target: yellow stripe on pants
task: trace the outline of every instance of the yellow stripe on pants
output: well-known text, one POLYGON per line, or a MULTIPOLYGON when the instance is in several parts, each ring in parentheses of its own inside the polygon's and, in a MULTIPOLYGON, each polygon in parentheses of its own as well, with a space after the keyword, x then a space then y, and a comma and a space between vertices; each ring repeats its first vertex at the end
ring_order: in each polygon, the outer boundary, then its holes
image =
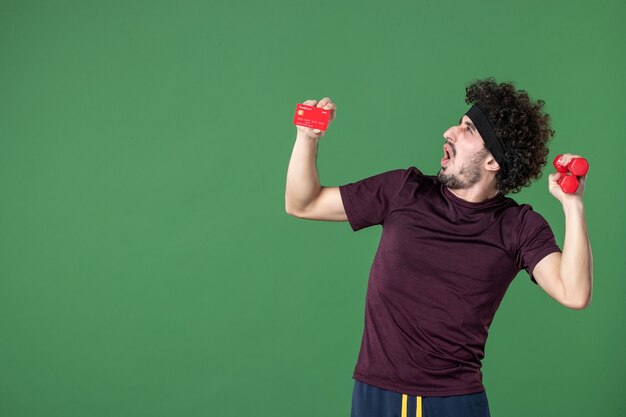
POLYGON ((401 417, 407 417, 407 403, 408 397, 407 399, 407 394, 402 394, 402 402, 401 417))
MULTIPOLYGON (((402 402, 401 417, 407 417, 407 408, 408 398, 407 394, 402 394, 402 402)), ((416 417, 422 417, 422 397, 417 395, 416 400, 416 417)))
POLYGON ((421 396, 417 396, 416 399, 417 399, 416 410, 416 417, 422 417, 422 398, 421 396))

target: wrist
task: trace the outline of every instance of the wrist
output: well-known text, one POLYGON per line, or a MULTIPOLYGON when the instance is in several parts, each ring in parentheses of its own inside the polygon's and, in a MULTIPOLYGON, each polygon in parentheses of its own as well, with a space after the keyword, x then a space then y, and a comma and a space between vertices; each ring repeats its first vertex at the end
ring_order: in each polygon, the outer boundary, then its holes
POLYGON ((584 205, 582 199, 574 198, 576 199, 565 199, 562 201, 563 209, 565 213, 566 214, 574 212, 583 212, 584 210, 584 205))
POLYGON ((309 136, 303 132, 298 131, 296 138, 296 141, 305 141, 308 143, 317 144, 319 141, 319 137, 313 137, 309 136))

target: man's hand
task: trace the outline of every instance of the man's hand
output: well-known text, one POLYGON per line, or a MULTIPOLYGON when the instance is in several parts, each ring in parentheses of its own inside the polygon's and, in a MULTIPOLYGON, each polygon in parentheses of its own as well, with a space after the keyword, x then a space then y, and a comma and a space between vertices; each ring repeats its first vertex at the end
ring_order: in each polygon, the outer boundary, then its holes
MULTIPOLYGON (((325 97, 318 102, 317 100, 305 100, 302 104, 306 105, 313 106, 327 110, 330 110, 329 126, 336 116, 336 106, 329 97, 325 97)), ((296 125, 299 134, 303 134, 308 137, 312 139, 316 139, 324 136, 325 131, 322 131, 318 129, 314 129, 307 127, 296 125)))
MULTIPOLYGON (((565 193, 558 184, 557 182, 562 176, 571 174, 557 172, 549 175, 549 190, 553 196, 559 200, 563 204, 575 201, 582 201, 587 175, 577 177, 579 182, 579 186, 575 193, 565 193)), ((560 164, 564 166, 568 164, 572 158, 581 158, 581 156, 572 154, 563 154, 560 160, 560 164)))

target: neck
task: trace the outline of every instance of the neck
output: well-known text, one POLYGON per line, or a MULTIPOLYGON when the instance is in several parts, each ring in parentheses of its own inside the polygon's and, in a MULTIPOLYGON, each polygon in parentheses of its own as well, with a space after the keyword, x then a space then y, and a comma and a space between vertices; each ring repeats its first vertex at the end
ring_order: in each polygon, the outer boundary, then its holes
POLYGON ((488 199, 495 197, 498 193, 497 189, 491 193, 483 193, 476 191, 469 190, 463 189, 459 189, 455 190, 448 188, 448 190, 458 197, 469 202, 474 203, 479 203, 488 199))
POLYGON ((465 189, 454 189, 448 188, 448 190, 458 197, 469 202, 474 203, 479 203, 486 200, 497 196, 499 192, 494 183, 485 184, 485 183, 480 182, 469 188, 465 189))

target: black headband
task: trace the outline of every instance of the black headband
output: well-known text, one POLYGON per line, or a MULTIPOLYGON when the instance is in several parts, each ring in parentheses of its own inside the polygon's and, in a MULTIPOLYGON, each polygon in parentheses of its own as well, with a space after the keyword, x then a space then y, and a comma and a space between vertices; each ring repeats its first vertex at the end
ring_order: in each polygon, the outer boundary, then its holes
POLYGON ((483 139, 485 143, 485 147, 490 151, 500 166, 504 174, 508 173, 508 168, 506 163, 506 159, 508 152, 508 148, 505 142, 498 138, 492 125, 487 116, 486 112, 476 103, 465 114, 470 118, 483 139))

